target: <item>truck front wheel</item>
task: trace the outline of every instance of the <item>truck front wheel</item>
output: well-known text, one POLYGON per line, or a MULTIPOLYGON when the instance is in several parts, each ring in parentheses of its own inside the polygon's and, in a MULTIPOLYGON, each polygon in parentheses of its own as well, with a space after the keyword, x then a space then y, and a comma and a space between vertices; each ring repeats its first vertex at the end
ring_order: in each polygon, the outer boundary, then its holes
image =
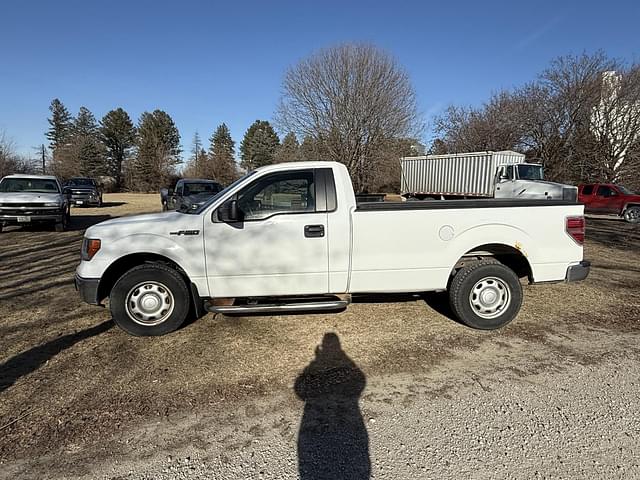
POLYGON ((183 278, 176 270, 161 264, 145 264, 133 268, 120 277, 111 291, 109 305, 114 322, 127 333, 137 336, 157 336, 169 333, 179 328, 184 322, 189 311, 189 293, 183 278))
POLYGON ((507 324, 517 316, 522 303, 522 287, 516 274, 508 267, 498 262, 491 260, 483 260, 461 268, 452 279, 449 289, 449 296, 451 308, 460 321, 473 328, 487 330, 497 329, 507 324))

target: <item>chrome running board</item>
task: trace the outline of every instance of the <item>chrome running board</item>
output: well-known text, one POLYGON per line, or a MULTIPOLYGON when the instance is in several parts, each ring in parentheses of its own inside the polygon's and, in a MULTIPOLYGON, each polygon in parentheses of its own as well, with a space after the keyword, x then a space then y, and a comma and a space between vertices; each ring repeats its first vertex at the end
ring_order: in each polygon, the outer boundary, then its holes
POLYGON ((208 302, 205 303, 205 309, 210 312, 214 313, 231 314, 268 313, 280 313, 304 311, 331 311, 345 309, 350 303, 350 298, 345 300, 340 299, 319 301, 307 301, 289 302, 262 304, 222 305, 214 305, 208 302))

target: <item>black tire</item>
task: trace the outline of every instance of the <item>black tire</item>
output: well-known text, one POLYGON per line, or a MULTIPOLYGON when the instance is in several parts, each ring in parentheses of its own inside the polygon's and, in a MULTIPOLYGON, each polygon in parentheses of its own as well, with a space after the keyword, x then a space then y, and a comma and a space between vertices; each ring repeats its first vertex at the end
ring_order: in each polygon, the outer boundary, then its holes
POLYGON ((624 218, 626 222, 631 223, 640 223, 640 207, 636 206, 632 206, 632 207, 627 208, 624 213, 624 218))
POLYGON ((55 231, 58 232, 63 232, 67 230, 69 226, 70 220, 70 207, 68 207, 66 212, 63 216, 62 222, 59 222, 55 224, 55 231))
POLYGON ((134 336, 160 336, 176 330, 183 324, 190 310, 190 296, 184 278, 176 270, 161 264, 145 264, 133 268, 121 276, 111 290, 109 303, 112 316, 114 321, 121 329, 134 336), (166 318, 147 320, 140 318, 134 321, 136 302, 130 300, 136 296, 143 299, 137 291, 143 291, 149 285, 153 285, 160 290, 166 289, 165 293, 172 297, 172 301, 168 303, 166 318), (160 322, 156 324, 151 324, 156 321, 160 322), (131 294, 130 299, 126 298, 131 294))
POLYGON ((481 260, 461 268, 452 279, 449 288, 449 299, 452 310, 460 321, 473 328, 484 330, 493 330, 504 326, 513 320, 517 315, 522 304, 522 287, 516 274, 508 267, 494 260, 481 260), (485 296, 490 300, 495 298, 495 302, 484 304, 481 297, 485 296))

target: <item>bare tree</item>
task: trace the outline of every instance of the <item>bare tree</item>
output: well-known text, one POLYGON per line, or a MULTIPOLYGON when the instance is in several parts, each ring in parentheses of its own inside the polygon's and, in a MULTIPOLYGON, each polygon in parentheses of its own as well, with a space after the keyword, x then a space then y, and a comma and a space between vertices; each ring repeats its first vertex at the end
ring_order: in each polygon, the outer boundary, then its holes
POLYGON ((30 159, 16 153, 16 149, 14 141, 2 130, 0 130, 0 178, 13 173, 35 173, 35 163, 30 159))
POLYGON ((640 130, 640 68, 636 65, 627 68, 618 61, 609 58, 602 51, 592 54, 570 55, 556 58, 537 80, 512 91, 496 94, 479 108, 451 106, 436 122, 439 143, 431 147, 440 153, 479 150, 515 149, 525 152, 528 157, 542 160, 548 179, 571 182, 590 181, 628 181, 639 170, 638 137, 640 130))
POLYGON ((371 181, 374 166, 373 157, 385 142, 417 135, 421 129, 416 103, 416 96, 407 74, 392 57, 371 45, 361 44, 344 44, 335 47, 322 50, 303 60, 285 73, 283 84, 283 93, 277 113, 277 121, 282 131, 293 131, 301 138, 309 137, 322 144, 321 150, 326 151, 329 159, 343 162, 349 169, 356 189, 364 190, 371 181))

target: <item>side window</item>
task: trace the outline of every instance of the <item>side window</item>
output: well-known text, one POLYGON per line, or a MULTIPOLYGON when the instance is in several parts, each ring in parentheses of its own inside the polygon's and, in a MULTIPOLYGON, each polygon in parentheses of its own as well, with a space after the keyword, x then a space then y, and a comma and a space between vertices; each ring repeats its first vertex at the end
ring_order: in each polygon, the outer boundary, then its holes
POLYGON ((178 185, 175 191, 175 194, 178 196, 182 196, 183 192, 183 184, 179 184, 181 185, 178 185))
POLYGON ((506 170, 508 179, 510 180, 514 180, 515 179, 514 174, 514 169, 513 165, 509 165, 506 170))
POLYGON ((597 190, 597 196, 607 197, 614 196, 617 194, 614 190, 607 186, 599 186, 597 190))
POLYGON ((592 195, 594 186, 592 185, 584 185, 582 190, 582 194, 585 195, 592 195))
POLYGON ((238 206, 244 214, 244 220, 260 220, 279 213, 315 212, 315 194, 314 173, 311 169, 299 171, 276 173, 261 178, 238 194, 238 206))

